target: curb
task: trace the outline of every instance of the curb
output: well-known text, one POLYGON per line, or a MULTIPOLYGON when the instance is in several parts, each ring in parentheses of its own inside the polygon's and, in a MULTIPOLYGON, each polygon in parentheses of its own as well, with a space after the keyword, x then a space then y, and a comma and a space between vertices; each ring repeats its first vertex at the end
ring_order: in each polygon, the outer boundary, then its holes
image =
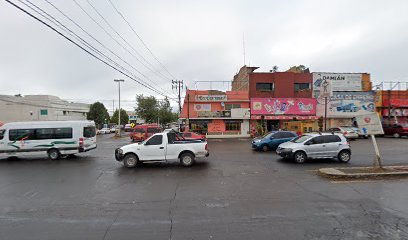
POLYGON ((408 177, 408 165, 400 166, 384 166, 383 169, 389 171, 385 172, 377 172, 367 173, 366 170, 378 170, 378 168, 370 167, 359 167, 339 168, 322 168, 318 170, 318 174, 324 177, 333 178, 339 178, 343 179, 352 178, 363 178, 396 177, 408 177), (347 173, 346 170, 355 170, 355 173, 347 173), (358 172, 359 169, 362 172, 358 172))

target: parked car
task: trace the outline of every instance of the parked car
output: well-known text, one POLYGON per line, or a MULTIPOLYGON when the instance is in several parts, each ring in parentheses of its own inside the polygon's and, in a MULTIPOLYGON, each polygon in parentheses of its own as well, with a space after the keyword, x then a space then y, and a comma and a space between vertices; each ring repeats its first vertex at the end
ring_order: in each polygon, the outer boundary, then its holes
POLYGON ((358 127, 349 127, 352 129, 358 134, 359 138, 363 138, 367 139, 368 138, 368 134, 364 134, 358 127))
POLYGON ((103 128, 98 130, 97 129, 97 134, 105 134, 110 133, 110 129, 108 128, 103 128))
POLYGON ((183 139, 192 140, 197 140, 206 141, 206 139, 204 135, 202 135, 192 132, 182 132, 181 135, 185 138, 183 139))
POLYGON ((276 151, 280 156, 284 158, 293 159, 298 163, 304 163, 306 159, 336 158, 341 162, 346 163, 350 161, 351 157, 351 149, 349 144, 346 138, 341 134, 322 133, 320 134, 306 134, 296 138, 289 142, 284 143, 279 145, 276 151))
POLYGON ((268 133, 261 137, 255 138, 252 141, 252 148, 255 150, 261 150, 265 152, 271 150, 275 150, 278 146, 280 144, 291 140, 298 136, 295 132, 287 131, 273 131, 268 133))
MULTIPOLYGON (((194 140, 185 140, 181 141, 177 140, 177 132, 164 132, 162 133, 156 133, 148 139, 143 142, 130 144, 122 147, 115 150, 115 157, 117 161, 123 161, 124 166, 131 168, 137 166, 138 163, 143 162, 166 162, 170 160, 175 160, 179 159, 181 164, 186 167, 192 166, 197 158, 204 158, 209 156, 208 146, 207 142, 205 142, 194 140)), ((182 136, 178 137, 182 139, 182 136)))
POLYGON ((408 125, 394 124, 392 125, 383 125, 384 135, 387 135, 392 136, 396 138, 398 138, 402 136, 408 136, 408 125))
POLYGON ((132 128, 131 124, 126 124, 124 127, 124 132, 132 132, 132 128))
POLYGON ((143 141, 153 135, 153 134, 161 132, 161 128, 156 124, 142 124, 144 125, 139 125, 134 128, 132 133, 129 135, 131 140, 134 142, 137 141, 143 141))
POLYGON ((329 128, 327 132, 332 133, 338 133, 342 134, 348 139, 355 139, 359 138, 359 136, 357 132, 353 129, 353 127, 348 126, 344 127, 345 126, 341 127, 329 128))
POLYGON ((117 128, 119 127, 116 126, 112 126, 110 129, 110 133, 115 133, 117 128))

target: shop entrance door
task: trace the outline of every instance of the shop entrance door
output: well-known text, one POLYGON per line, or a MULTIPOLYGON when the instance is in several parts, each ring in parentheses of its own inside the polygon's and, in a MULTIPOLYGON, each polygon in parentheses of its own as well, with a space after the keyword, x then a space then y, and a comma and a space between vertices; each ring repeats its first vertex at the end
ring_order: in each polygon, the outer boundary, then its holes
POLYGON ((276 131, 279 130, 279 122, 281 121, 277 120, 267 120, 267 128, 268 132, 272 131, 276 131))

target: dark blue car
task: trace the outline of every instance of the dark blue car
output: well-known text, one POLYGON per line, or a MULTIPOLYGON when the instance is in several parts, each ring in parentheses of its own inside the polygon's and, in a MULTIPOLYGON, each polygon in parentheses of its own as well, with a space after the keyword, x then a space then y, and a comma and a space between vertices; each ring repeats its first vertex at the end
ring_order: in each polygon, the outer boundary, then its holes
POLYGON ((275 150, 281 143, 288 142, 298 136, 295 132, 287 131, 273 131, 266 134, 262 137, 254 138, 252 141, 252 148, 256 150, 260 150, 264 151, 275 150))

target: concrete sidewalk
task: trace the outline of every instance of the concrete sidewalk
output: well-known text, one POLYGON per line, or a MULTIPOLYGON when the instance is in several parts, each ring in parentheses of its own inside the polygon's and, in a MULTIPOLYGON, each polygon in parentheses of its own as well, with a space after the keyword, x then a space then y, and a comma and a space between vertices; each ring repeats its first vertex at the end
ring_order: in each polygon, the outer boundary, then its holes
POLYGON ((385 177, 408 177, 408 165, 400 165, 398 166, 385 166, 381 168, 375 167, 359 167, 337 168, 323 168, 319 169, 318 173, 324 177, 335 178, 367 178, 374 177, 372 178, 385 177))

